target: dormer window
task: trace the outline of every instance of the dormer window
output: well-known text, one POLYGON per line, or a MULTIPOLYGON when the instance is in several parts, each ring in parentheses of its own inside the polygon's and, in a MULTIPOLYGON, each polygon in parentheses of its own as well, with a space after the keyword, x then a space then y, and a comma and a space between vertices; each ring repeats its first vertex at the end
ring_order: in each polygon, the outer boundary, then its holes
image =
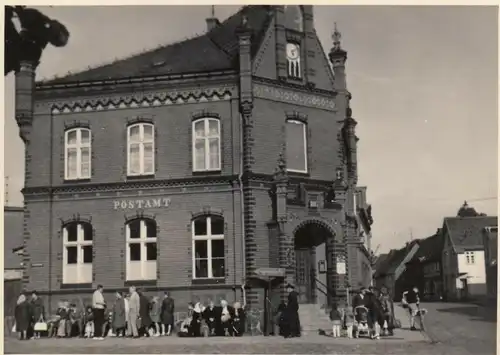
POLYGON ((298 44, 289 42, 286 47, 287 63, 287 73, 290 78, 301 79, 301 64, 300 47, 298 44))

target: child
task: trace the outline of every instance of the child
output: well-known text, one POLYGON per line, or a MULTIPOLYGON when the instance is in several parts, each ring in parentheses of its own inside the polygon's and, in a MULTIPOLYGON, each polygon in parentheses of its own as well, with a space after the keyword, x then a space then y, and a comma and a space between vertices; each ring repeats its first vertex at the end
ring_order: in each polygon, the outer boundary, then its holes
POLYGON ((86 338, 92 338, 94 335, 94 327, 93 316, 92 307, 88 306, 87 306, 85 314, 84 325, 84 333, 86 338))
POLYGON ((336 338, 341 336, 342 315, 341 311, 336 304, 334 304, 331 311, 330 312, 330 319, 332 322, 332 337, 336 338))
POLYGON ((343 311, 344 317, 344 323, 347 329, 347 337, 352 339, 353 335, 354 315, 352 308, 348 306, 346 306, 343 311))

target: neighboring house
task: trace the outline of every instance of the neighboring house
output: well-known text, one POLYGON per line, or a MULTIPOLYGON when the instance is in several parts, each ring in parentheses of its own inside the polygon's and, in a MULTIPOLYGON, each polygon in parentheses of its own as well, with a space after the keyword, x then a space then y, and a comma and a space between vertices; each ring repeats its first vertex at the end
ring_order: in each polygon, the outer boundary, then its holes
POLYGON ((358 259, 357 265, 358 269, 358 278, 359 282, 358 286, 367 287, 371 285, 372 279, 372 263, 371 242, 372 236, 371 231, 371 227, 373 223, 372 210, 372 206, 366 202, 366 195, 367 187, 358 187, 354 195, 355 199, 356 213, 357 222, 358 226, 360 243, 355 246, 358 259))
POLYGON ((487 293, 486 284, 485 251, 483 239, 483 231, 485 227, 497 227, 497 217, 491 217, 475 213, 472 208, 468 207, 466 202, 459 211, 458 217, 448 217, 444 218, 443 226, 444 244, 442 255, 442 259, 444 290, 444 297, 449 300, 453 300, 485 297, 487 293))
POLYGON ((384 286, 388 287, 392 296, 395 300, 399 300, 404 289, 403 284, 398 281, 406 270, 406 263, 413 258, 419 248, 419 240, 415 240, 406 244, 406 246, 398 250, 392 250, 387 256, 379 265, 374 275, 374 283, 377 288, 384 286))
POLYGON ((5 206, 4 209, 4 280, 18 280, 22 279, 22 256, 23 234, 23 225, 24 211, 22 207, 5 206))
POLYGON ((498 255, 498 226, 492 227, 485 227, 483 230, 483 243, 485 247, 485 262, 486 280, 487 298, 490 300, 497 300, 497 283, 498 265, 497 261, 498 255))
POLYGON ((413 287, 418 287, 424 300, 440 300, 443 293, 442 262, 441 254, 443 249, 444 239, 441 229, 438 229, 434 235, 420 241, 418 250, 411 260, 406 263, 406 270, 398 281, 401 281, 401 288, 406 289, 413 287))

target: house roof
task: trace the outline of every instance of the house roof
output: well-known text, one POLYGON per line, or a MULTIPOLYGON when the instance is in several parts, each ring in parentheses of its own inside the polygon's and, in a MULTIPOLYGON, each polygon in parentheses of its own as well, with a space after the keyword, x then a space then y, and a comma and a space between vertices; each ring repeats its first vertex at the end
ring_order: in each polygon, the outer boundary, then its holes
POLYGON ((395 271, 401 264, 414 245, 420 242, 419 240, 414 240, 406 245, 406 246, 400 249, 396 250, 391 250, 385 260, 381 262, 381 264, 377 268, 374 276, 375 278, 394 273, 395 271))
POLYGON ((4 269, 20 269, 22 260, 20 256, 14 253, 14 249, 23 245, 23 208, 17 207, 5 207, 4 208, 4 269))
POLYGON ((410 261, 410 263, 418 261, 421 262, 432 261, 439 260, 443 249, 444 241, 444 235, 439 231, 435 234, 427 238, 420 240, 419 246, 418 250, 410 261))
POLYGON ((232 69, 236 69, 238 64, 238 41, 237 30, 242 23, 244 16, 252 37, 251 55, 255 56, 272 17, 272 6, 266 5, 253 5, 244 7, 207 33, 190 39, 171 44, 161 46, 153 50, 119 60, 109 64, 65 76, 40 83, 41 84, 62 84, 78 82, 100 81, 105 80, 187 73, 206 72, 232 69))
POLYGON ((453 245, 456 251, 460 252, 466 249, 479 248, 483 248, 483 228, 491 226, 497 226, 498 222, 497 217, 489 216, 477 216, 475 217, 448 217, 444 219, 444 226, 447 230, 453 245))

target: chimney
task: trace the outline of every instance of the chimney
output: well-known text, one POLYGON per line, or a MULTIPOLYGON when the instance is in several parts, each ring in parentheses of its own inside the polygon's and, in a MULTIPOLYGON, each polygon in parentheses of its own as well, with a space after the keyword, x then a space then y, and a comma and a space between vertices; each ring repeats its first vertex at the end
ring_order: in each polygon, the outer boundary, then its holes
POLYGON ((207 18, 206 20, 207 28, 207 32, 209 32, 220 25, 220 24, 219 20, 215 17, 215 7, 213 4, 211 7, 211 17, 207 18))

